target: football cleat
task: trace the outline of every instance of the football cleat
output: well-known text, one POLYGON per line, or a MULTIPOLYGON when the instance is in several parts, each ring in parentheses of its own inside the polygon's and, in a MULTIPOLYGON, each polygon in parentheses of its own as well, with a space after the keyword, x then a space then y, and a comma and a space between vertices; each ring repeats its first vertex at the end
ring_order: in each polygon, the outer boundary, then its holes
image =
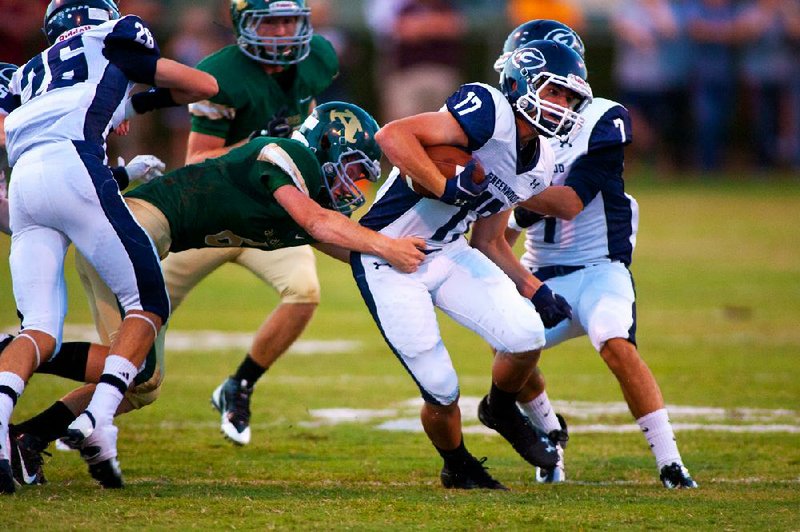
POLYGON ((83 441, 91 435, 95 428, 95 420, 93 415, 89 411, 84 411, 68 426, 66 435, 63 439, 71 448, 79 449, 83 441))
POLYGON ((32 434, 22 433, 18 433, 13 436, 11 445, 13 453, 11 459, 12 472, 17 483, 21 485, 41 485, 47 482, 43 472, 43 465, 44 461, 42 455, 52 456, 46 450, 49 444, 32 434))
POLYGON ((495 412, 490 405, 487 394, 481 401, 478 408, 478 417, 482 424, 495 430, 507 440, 521 457, 534 466, 550 469, 556 467, 559 457, 556 447, 545 433, 531 424, 527 417, 512 403, 512 408, 505 412, 495 412))
POLYGON ((668 489, 687 489, 698 488, 698 484, 693 480, 685 466, 684 465, 674 462, 672 464, 662 467, 660 473, 660 479, 663 485, 668 489))
POLYGON ((247 445, 251 440, 250 421, 250 403, 253 390, 253 386, 248 386, 245 380, 237 382, 230 377, 213 391, 211 398, 212 405, 221 415, 221 430, 225 437, 237 445, 247 445))
POLYGON ((124 486, 121 470, 117 458, 117 442, 118 428, 112 424, 98 427, 84 440, 79 448, 80 455, 88 465, 89 473, 104 488, 118 489, 124 486))
POLYGON ((555 467, 550 469, 546 469, 538 467, 535 468, 535 480, 539 483, 558 483, 566 481, 564 462, 564 453, 569 437, 566 423, 564 419, 560 414, 555 414, 558 420, 561 428, 551 431, 548 436, 552 444, 556 446, 558 454, 558 461, 555 467))
POLYGON ((496 480, 488 473, 487 468, 483 465, 488 458, 484 457, 478 460, 471 456, 470 460, 465 464, 458 468, 450 468, 446 462, 441 472, 440 477, 443 487, 450 489, 485 489, 508 490, 503 484, 496 480))

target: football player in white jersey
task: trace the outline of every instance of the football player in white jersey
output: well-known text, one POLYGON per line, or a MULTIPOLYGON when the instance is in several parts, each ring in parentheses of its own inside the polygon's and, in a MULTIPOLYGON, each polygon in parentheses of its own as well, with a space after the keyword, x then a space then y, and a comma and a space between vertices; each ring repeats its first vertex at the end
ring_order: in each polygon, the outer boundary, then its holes
POLYGON ((10 222, 12 233, 10 260, 15 299, 22 318, 22 331, 0 357, 0 492, 12 493, 15 489, 9 463, 8 424, 15 403, 34 370, 59 350, 66 304, 63 262, 70 241, 91 262, 117 297, 126 315, 89 406, 70 426, 70 438, 76 446, 96 430, 109 433, 107 442, 116 455, 116 433, 112 423, 114 412, 140 367, 157 333, 169 315, 169 303, 155 247, 125 205, 111 170, 106 166, 105 140, 110 130, 119 126, 128 114, 212 97, 218 89, 214 77, 162 57, 146 24, 135 16, 121 17, 112 0, 52 0, 48 6, 43 28, 51 46, 21 67, 11 78, 10 91, 20 105, 5 118, 6 145, 13 176, 9 188, 10 222), (161 87, 130 98, 130 91, 137 82, 161 87))
POLYGON ((418 386, 424 401, 420 416, 426 433, 445 462, 440 477, 445 488, 476 488, 505 489, 464 446, 461 427, 458 378, 438 328, 434 307, 439 308, 459 323, 479 334, 499 351, 493 366, 491 392, 481 401, 480 421, 501 433, 524 459, 535 465, 553 468, 558 458, 546 435, 532 426, 515 406, 516 395, 530 374, 544 344, 544 328, 569 318, 570 308, 518 262, 503 236, 511 208, 539 193, 549 185, 553 169, 553 154, 545 135, 566 139, 580 128, 580 109, 592 98, 582 58, 565 45, 543 40, 516 52, 507 63, 517 82, 501 91, 482 83, 463 84, 438 112, 424 113, 388 123, 375 137, 395 167, 361 224, 391 236, 417 236, 426 239, 428 256, 416 273, 401 273, 376 256, 351 254, 352 270, 363 297, 387 343, 418 386), (424 146, 451 145, 468 149, 484 168, 487 176, 479 185, 473 181, 474 160, 452 179, 446 180, 425 152, 424 146), (410 188, 406 177, 435 194, 436 198, 423 197, 410 188), (472 235, 469 244, 464 235, 472 225, 472 235))
MULTIPOLYGON (((508 239, 512 244, 522 230, 526 233, 525 252, 520 261, 527 269, 567 299, 573 310, 572 320, 562 322, 545 332, 547 349, 573 337, 586 335, 616 377, 632 414, 641 428, 655 456, 662 483, 668 488, 693 488, 697 486, 683 464, 660 389, 653 375, 636 348, 636 314, 634 284, 629 267, 638 229, 638 206, 636 200, 624 191, 623 168, 624 146, 631 142, 631 125, 627 110, 617 102, 595 97, 583 112, 584 126, 569 142, 549 141, 555 153, 556 168, 551 187, 527 204, 538 214, 524 208, 515 209, 509 221, 508 239)), ((561 454, 567 439, 566 424, 554 412, 546 393, 543 376, 537 368, 516 400, 536 426, 549 434, 561 454)), ((496 67, 501 67, 501 86, 504 82, 504 55, 533 39, 553 39, 569 45, 582 55, 584 45, 577 33, 562 23, 550 20, 534 20, 523 24, 510 33, 496 67)), ((537 469, 536 479, 541 482, 559 482, 565 480, 563 458, 555 469, 537 469)))

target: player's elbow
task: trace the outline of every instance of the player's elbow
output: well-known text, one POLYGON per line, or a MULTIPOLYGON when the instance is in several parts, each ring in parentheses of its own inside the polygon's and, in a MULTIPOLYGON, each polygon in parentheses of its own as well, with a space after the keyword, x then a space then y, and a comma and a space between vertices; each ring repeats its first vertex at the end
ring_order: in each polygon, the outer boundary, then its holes
POLYGON ((193 93, 194 101, 208 99, 214 96, 218 93, 219 89, 218 83, 215 77, 207 73, 198 70, 197 82, 193 87, 193 93))

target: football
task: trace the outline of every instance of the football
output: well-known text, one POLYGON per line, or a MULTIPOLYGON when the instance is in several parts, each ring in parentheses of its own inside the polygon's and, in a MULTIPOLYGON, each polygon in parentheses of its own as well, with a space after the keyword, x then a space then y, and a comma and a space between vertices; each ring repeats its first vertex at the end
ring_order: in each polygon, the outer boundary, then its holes
MULTIPOLYGON (((473 159, 471 153, 462 147, 445 145, 426 146, 425 150, 427 154, 437 167, 442 174, 448 179, 452 179, 460 173, 469 161, 473 159)), ((406 182, 411 189, 422 196, 428 198, 436 198, 437 196, 418 183, 414 182, 409 176, 406 176, 406 182)), ((480 184, 485 178, 485 173, 480 161, 476 160, 477 165, 473 175, 473 181, 480 184)))

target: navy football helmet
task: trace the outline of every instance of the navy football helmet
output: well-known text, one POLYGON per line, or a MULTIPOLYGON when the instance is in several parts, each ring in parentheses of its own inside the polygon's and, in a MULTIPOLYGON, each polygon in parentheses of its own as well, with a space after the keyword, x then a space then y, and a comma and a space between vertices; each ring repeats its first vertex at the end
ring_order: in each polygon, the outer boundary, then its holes
POLYGON ((520 25, 509 34, 504 44, 502 52, 494 64, 495 72, 501 73, 506 61, 513 51, 519 47, 531 41, 538 40, 552 40, 567 45, 578 53, 581 57, 585 57, 585 47, 581 38, 572 28, 556 20, 544 19, 534 19, 520 25))
POLYGON ((310 44, 313 32, 310 20, 310 10, 306 5, 305 0, 231 0, 231 18, 238 46, 246 56, 264 64, 284 66, 300 62, 310 54, 310 44), (262 24, 269 25, 271 17, 277 20, 284 18, 296 19, 293 35, 268 35, 260 33, 259 28, 262 24))
POLYGON ((10 85, 11 78, 14 73, 19 67, 16 65, 8 63, 0 62, 0 86, 6 88, 10 85))
POLYGON ((44 18, 43 29, 49 45, 53 45, 61 35, 68 31, 86 26, 98 25, 108 21, 120 18, 120 13, 115 2, 111 0, 52 0, 47 7, 44 18))
POLYGON ((537 128, 541 134, 567 142, 577 133, 583 123, 580 113, 592 99, 592 92, 587 80, 587 71, 583 60, 578 53, 566 45, 553 41, 538 40, 530 42, 515 50, 508 59, 504 67, 500 89, 517 112, 537 128), (562 93, 567 89, 566 106, 550 101, 547 95, 562 93))
POLYGON ((328 193, 323 202, 323 206, 332 208, 348 215, 365 203, 365 196, 354 182, 363 178, 375 183, 381 175, 380 160, 382 153, 375 139, 379 126, 371 115, 356 105, 348 103, 335 101, 318 105, 291 138, 304 143, 315 153, 323 174, 323 184, 328 193))

